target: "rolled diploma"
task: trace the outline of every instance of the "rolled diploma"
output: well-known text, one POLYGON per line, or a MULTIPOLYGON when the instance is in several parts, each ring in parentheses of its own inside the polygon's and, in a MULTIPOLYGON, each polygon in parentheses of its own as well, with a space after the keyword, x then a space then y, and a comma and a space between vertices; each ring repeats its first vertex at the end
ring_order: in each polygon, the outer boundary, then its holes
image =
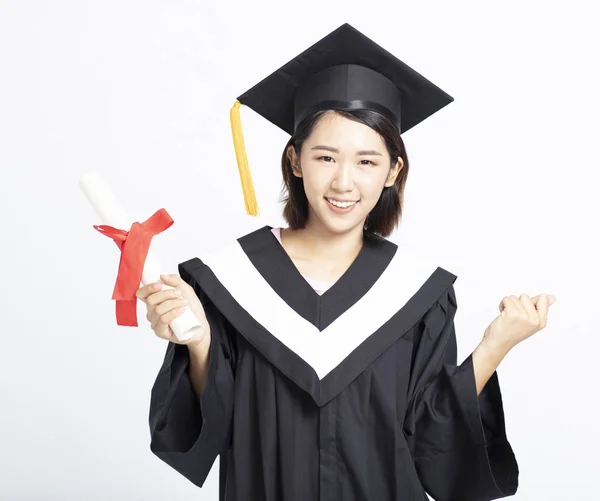
MULTIPOLYGON (((97 172, 89 172, 80 177, 79 184, 103 224, 128 231, 134 222, 126 213, 117 200, 115 195, 97 172)), ((177 317, 169 324, 179 341, 188 340, 194 335, 195 331, 200 329, 200 322, 188 306, 183 314, 177 317)), ((161 267, 149 248, 143 269, 142 280, 143 285, 154 282, 160 282, 161 267)), ((163 283, 163 289, 173 288, 163 283)))

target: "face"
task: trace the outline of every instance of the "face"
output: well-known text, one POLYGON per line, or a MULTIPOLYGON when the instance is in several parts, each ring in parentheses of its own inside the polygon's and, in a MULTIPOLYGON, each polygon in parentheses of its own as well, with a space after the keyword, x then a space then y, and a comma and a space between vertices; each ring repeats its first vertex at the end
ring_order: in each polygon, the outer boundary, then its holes
POLYGON ((393 166, 383 138, 371 128, 330 111, 323 116, 303 145, 301 155, 297 156, 292 145, 287 152, 291 162, 294 175, 303 178, 304 189, 309 203, 308 225, 322 225, 332 233, 342 233, 354 230, 362 232, 366 218, 378 201, 384 187, 393 185, 403 165, 402 158, 398 157, 393 166))

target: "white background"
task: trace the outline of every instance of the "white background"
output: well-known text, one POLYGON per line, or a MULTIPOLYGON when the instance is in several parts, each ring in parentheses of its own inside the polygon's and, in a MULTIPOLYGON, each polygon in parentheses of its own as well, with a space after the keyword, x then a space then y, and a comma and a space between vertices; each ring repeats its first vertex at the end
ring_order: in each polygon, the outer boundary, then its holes
POLYGON ((76 183, 81 173, 100 170, 135 220, 144 220, 164 206, 176 223, 154 240, 153 248, 172 272, 178 263, 264 225, 282 225, 280 156, 288 136, 246 107, 241 109, 248 154, 261 211, 259 219, 245 214, 229 123, 229 110, 237 96, 343 23, 347 21, 453 96, 455 101, 404 135, 410 163, 404 220, 390 240, 417 250, 455 274, 459 308, 456 320, 460 361, 476 346, 505 294, 556 294, 546 328, 513 350, 499 368, 508 433, 521 469, 518 501, 592 499, 597 495, 598 454, 598 272, 598 117, 600 113, 597 48, 600 44, 594 2, 369 1, 235 2, 164 0, 0 1, 0 186, 2 258, 0 377, 0 498, 4 500, 217 500, 218 463, 201 491, 149 451, 148 409, 151 386, 163 359, 166 342, 155 337, 145 319, 145 306, 139 303, 140 328, 117 327, 111 297, 118 264, 117 246, 91 227, 100 223, 76 183))

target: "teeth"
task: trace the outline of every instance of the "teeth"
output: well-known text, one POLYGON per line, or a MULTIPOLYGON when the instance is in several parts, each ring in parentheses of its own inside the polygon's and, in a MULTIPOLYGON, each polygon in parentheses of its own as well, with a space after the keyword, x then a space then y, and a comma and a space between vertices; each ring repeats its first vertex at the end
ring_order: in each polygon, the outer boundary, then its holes
POLYGON ((329 198, 327 198, 328 201, 334 205, 341 208, 345 208, 355 204, 357 202, 341 202, 333 200, 329 198))

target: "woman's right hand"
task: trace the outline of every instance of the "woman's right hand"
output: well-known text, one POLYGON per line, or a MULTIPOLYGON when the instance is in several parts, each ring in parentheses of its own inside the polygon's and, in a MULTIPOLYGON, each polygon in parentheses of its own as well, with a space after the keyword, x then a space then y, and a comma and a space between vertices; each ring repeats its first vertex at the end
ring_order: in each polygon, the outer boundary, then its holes
POLYGON ((174 343, 191 346, 195 346, 206 342, 210 343, 210 329, 205 312, 197 295, 192 287, 179 276, 175 275, 161 275, 162 282, 156 282, 144 285, 136 291, 136 296, 147 305, 147 318, 156 336, 174 343), (201 328, 188 340, 180 341, 168 324, 183 313, 186 306, 190 308, 200 322, 201 328), (170 287, 164 288, 163 282, 170 287), (180 307, 184 309, 179 311, 180 307))

